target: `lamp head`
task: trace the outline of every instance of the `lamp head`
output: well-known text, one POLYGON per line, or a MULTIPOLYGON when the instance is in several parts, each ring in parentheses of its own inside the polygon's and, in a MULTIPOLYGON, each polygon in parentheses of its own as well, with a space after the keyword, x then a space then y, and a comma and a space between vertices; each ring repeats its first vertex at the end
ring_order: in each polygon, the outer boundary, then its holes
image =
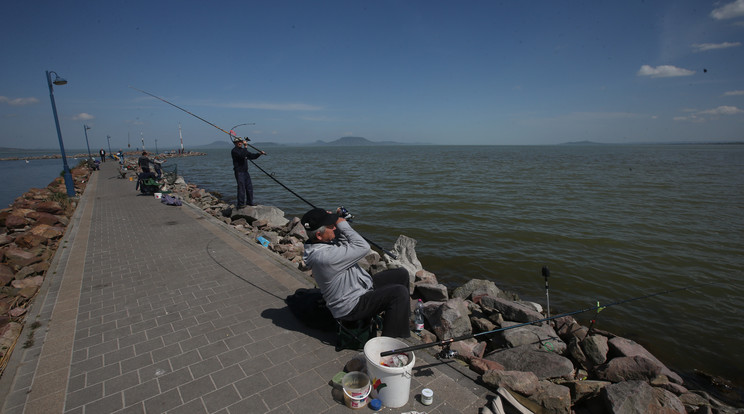
POLYGON ((55 78, 53 82, 54 85, 63 85, 67 84, 67 81, 64 79, 60 77, 55 73, 55 78))

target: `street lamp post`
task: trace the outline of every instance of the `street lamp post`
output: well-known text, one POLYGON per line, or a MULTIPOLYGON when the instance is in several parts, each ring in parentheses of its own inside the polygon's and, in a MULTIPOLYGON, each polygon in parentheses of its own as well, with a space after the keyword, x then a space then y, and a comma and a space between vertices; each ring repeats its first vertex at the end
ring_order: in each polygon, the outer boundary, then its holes
POLYGON ((108 144, 109 152, 109 156, 111 156, 112 152, 111 153, 110 138, 111 138, 110 135, 107 135, 108 144))
POLYGON ((59 142, 63 163, 64 179, 68 197, 75 197, 75 192, 74 185, 69 166, 68 165, 61 132, 52 85, 64 85, 68 82, 59 76, 55 71, 46 71, 46 76, 48 83, 52 108, 59 142), (55 78, 53 82, 50 75, 54 72, 55 78))
POLYGON ((84 124, 84 129, 86 141, 87 149, 88 149, 89 159, 92 159, 92 155, 90 150, 88 137, 87 134, 87 130, 91 129, 92 128, 84 124))

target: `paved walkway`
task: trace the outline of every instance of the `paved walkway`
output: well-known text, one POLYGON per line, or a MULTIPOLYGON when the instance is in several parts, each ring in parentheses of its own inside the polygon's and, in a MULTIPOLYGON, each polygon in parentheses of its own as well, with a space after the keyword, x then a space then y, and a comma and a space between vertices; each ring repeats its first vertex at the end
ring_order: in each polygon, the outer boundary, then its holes
MULTIPOLYGON (((335 335, 308 329, 296 321, 283 302, 286 296, 310 284, 304 275, 287 262, 192 206, 173 207, 135 191, 135 183, 117 178, 116 163, 108 162, 93 174, 37 297, 29 310, 26 326, 0 383, 0 407, 5 414, 30 413, 98 414, 103 413, 348 413, 353 411, 335 399, 329 381, 359 352, 334 350, 335 335), (22 346, 31 337, 34 345, 22 346)), ((476 413, 490 395, 453 361, 439 361, 417 350, 409 403, 399 409, 385 409, 381 412, 476 413), (434 390, 434 405, 424 407, 420 402, 420 389, 427 387, 434 390)))

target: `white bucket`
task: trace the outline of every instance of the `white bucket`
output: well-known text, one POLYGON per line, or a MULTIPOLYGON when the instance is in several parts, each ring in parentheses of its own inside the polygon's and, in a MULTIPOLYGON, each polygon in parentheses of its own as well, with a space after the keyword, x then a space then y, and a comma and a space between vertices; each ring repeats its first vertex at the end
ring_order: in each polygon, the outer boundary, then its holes
POLYGON ((368 397, 372 388, 368 376, 362 372, 353 371, 344 375, 342 382, 345 403, 349 408, 356 409, 362 408, 367 405, 368 397))
POLYGON ((364 347, 364 352, 367 363, 367 370, 372 384, 374 397, 380 399, 383 405, 392 408, 402 407, 408 402, 410 391, 410 385, 412 373, 412 369, 415 363, 415 357, 412 351, 406 353, 409 359, 408 364, 402 367, 392 367, 381 365, 380 353, 396 349, 405 348, 409 346, 407 343, 397 339, 381 336, 369 340, 364 347))

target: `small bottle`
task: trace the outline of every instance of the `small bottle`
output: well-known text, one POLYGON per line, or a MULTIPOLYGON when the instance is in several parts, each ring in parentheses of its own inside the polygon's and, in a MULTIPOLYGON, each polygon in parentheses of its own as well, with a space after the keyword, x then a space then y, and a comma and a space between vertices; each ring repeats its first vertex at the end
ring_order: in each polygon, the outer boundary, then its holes
POLYGON ((419 298, 414 311, 414 331, 419 332, 424 329, 423 303, 419 298))

